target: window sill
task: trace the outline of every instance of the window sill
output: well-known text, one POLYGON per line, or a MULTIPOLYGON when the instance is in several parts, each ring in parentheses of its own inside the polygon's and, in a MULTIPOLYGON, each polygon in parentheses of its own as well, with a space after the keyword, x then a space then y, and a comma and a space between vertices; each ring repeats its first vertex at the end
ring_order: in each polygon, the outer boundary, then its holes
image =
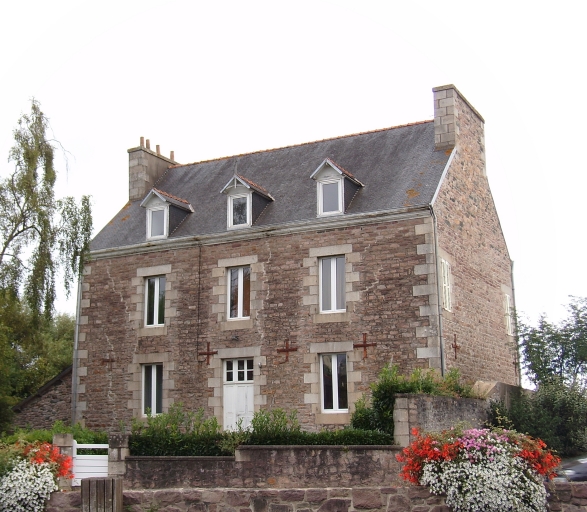
POLYGON ((137 335, 140 337, 147 336, 160 336, 167 335, 167 328, 166 324, 161 326, 149 327, 145 327, 139 328, 137 335))
POLYGON ((334 412, 332 413, 316 413, 316 424, 328 424, 343 425, 350 424, 350 418, 351 416, 349 412, 334 412))
POLYGON ((246 319, 239 319, 228 321, 220 322, 220 327, 221 331, 226 331, 244 329, 249 329, 253 327, 253 321, 250 317, 246 319))
POLYGON ((319 324, 322 323, 348 322, 352 321, 351 320, 351 314, 348 312, 341 312, 337 313, 321 313, 313 315, 313 323, 319 324))

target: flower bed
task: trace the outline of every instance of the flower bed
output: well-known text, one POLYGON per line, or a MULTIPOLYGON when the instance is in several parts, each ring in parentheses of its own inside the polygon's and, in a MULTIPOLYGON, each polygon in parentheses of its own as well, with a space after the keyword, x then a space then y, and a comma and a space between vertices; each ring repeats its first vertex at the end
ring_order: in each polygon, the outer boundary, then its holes
POLYGON ((48 443, 17 444, 13 445, 0 445, 0 512, 39 512, 44 510, 46 502, 52 492, 57 490, 56 479, 61 476, 71 478, 72 458, 59 453, 58 448, 48 443))
POLYGON ((446 494, 446 504, 452 507, 455 512, 493 511, 498 512, 508 511, 525 512, 546 510, 546 493, 543 480, 555 476, 554 470, 561 460, 550 452, 542 441, 513 431, 494 429, 453 429, 439 434, 422 435, 415 429, 416 440, 397 457, 404 465, 401 472, 403 478, 415 484, 428 486, 432 494, 446 494))

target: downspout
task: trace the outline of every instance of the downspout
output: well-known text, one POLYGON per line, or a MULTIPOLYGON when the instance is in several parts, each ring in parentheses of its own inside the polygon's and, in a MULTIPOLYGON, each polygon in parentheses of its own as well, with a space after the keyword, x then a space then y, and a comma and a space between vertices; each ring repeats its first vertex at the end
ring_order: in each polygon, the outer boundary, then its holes
POLYGON ((440 273, 438 253, 438 243, 437 220, 432 203, 429 207, 433 220, 434 248, 434 253, 436 273, 437 294, 438 300, 437 299, 438 317, 438 330, 441 365, 441 376, 445 376, 445 353, 443 333, 443 320, 441 299, 442 295, 440 280, 440 273))
POLYGON ((513 315, 514 313, 514 318, 515 348, 518 365, 517 371, 518 379, 517 385, 521 388, 521 367, 520 362, 519 339, 519 331, 517 317, 516 300, 515 295, 514 272, 514 261, 510 259, 511 267, 511 279, 512 297, 514 308, 513 315))
POLYGON ((81 301, 82 281, 83 277, 81 274, 78 279, 77 295, 76 316, 74 334, 73 360, 72 365, 72 402, 71 407, 72 413, 71 426, 75 425, 76 421, 77 390, 78 358, 78 345, 79 333, 80 317, 81 301))

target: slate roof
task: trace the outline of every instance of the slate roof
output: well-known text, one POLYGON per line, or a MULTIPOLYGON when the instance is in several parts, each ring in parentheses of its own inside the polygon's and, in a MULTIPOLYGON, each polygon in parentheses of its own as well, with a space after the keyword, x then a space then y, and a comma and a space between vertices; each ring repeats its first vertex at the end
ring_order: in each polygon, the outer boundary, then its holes
MULTIPOLYGON (((356 194, 345 215, 395 210, 410 207, 425 206, 431 203, 449 156, 448 152, 434 151, 434 127, 432 121, 418 123, 276 149, 257 152, 190 164, 170 167, 154 186, 158 189, 189 202, 194 209, 169 237, 171 239, 227 232, 226 196, 219 192, 235 174, 245 176, 259 187, 269 191, 274 199, 252 227, 284 226, 290 223, 316 220, 316 182, 309 177, 327 157, 338 164, 364 185, 356 194)), ((146 218, 145 209, 140 206, 141 200, 127 203, 92 241, 91 250, 97 250, 127 246, 145 242, 146 218)))

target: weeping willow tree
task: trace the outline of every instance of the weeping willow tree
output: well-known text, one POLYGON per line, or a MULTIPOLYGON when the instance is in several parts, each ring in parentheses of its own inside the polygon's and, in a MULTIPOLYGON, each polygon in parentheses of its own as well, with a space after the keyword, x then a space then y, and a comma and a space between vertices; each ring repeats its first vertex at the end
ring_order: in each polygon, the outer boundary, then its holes
POLYGON ((9 161, 14 163, 14 171, 0 182, 0 290, 21 299, 30 309, 34 320, 38 321, 40 316, 51 318, 56 294, 55 281, 59 269, 63 272, 65 289, 68 295, 74 282, 81 273, 88 250, 92 227, 90 200, 88 196, 83 196, 79 204, 71 197, 56 200, 54 192, 56 173, 54 166, 55 144, 47 135, 48 122, 37 101, 33 100, 30 114, 22 115, 14 132, 14 144, 9 154, 9 161))
POLYGON ((53 317, 57 275, 63 281, 67 295, 80 275, 87 257, 92 227, 90 201, 88 196, 83 196, 78 204, 72 197, 57 199, 54 190, 56 179, 54 160, 57 144, 47 136, 48 122, 37 101, 32 100, 30 113, 22 116, 14 132, 14 144, 9 154, 9 161, 15 166, 8 176, 0 178, 0 431, 9 427, 12 414, 11 406, 37 390, 39 386, 71 364, 73 341, 73 317, 53 317))

